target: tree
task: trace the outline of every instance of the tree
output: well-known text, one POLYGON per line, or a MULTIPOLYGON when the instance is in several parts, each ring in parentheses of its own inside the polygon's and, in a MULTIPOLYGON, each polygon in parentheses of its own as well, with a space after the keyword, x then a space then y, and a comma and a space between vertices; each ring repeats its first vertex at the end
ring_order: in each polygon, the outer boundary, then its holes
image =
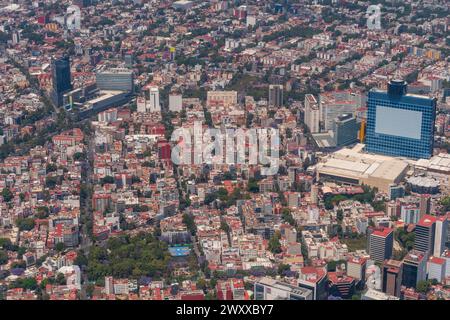
POLYGON ((86 154, 82 152, 77 152, 73 155, 73 159, 76 161, 79 161, 87 159, 86 158, 86 154))
POLYGON ((141 179, 137 176, 133 175, 132 178, 132 184, 136 183, 140 183, 141 181, 141 179))
POLYGON ((179 210, 182 211, 189 207, 191 205, 191 201, 188 196, 185 198, 182 197, 179 201, 179 210))
POLYGON ((285 272, 290 271, 290 265, 286 264, 280 264, 278 267, 278 273, 279 275, 283 275, 285 272))
POLYGON ((56 244, 55 248, 58 252, 62 252, 64 250, 65 246, 63 242, 60 242, 56 244))
POLYGON ((56 279, 56 283, 60 285, 64 285, 66 284, 66 280, 64 274, 62 273, 58 273, 56 279))
POLYGON ((188 214, 184 213, 186 214, 183 214, 183 223, 188 227, 186 228, 190 231, 191 235, 195 235, 196 233, 196 227, 194 219, 192 215, 188 214))
POLYGON ((381 201, 377 201, 372 203, 372 207, 375 209, 373 210, 379 212, 381 211, 385 211, 386 206, 384 201, 380 200, 381 201))
POLYGON ((5 187, 4 189, 3 187, 2 194, 3 200, 8 203, 14 198, 14 196, 10 190, 9 188, 5 187))
POLYGON ((201 279, 198 279, 196 284, 198 289, 206 290, 207 288, 207 283, 205 279, 203 278, 199 278, 201 279))
POLYGON ((224 232, 228 234, 230 232, 230 228, 226 221, 224 220, 222 220, 221 223, 220 229, 224 231, 224 232))
POLYGON ((205 199, 204 201, 205 205, 207 205, 211 203, 217 199, 217 194, 215 193, 209 193, 205 195, 205 199))
POLYGON ((341 222, 342 222, 344 214, 342 209, 338 209, 337 212, 337 220, 341 222))
POLYGON ((281 248, 281 244, 279 240, 281 237, 281 235, 279 231, 278 231, 270 238, 268 246, 270 251, 275 254, 279 253, 282 251, 281 248))
POLYGON ((327 265, 327 270, 328 272, 332 272, 336 271, 337 262, 333 260, 332 260, 328 262, 327 265))
POLYGON ((102 178, 101 183, 102 185, 107 184, 113 184, 115 181, 113 177, 111 176, 104 176, 106 177, 102 178))
POLYGON ((14 261, 11 265, 11 268, 20 268, 25 269, 26 267, 26 262, 23 260, 16 260, 18 261, 14 261))
POLYGON ((0 250, 0 265, 2 265, 7 264, 9 259, 8 258, 7 252, 4 250, 0 250))
POLYGON ((395 237, 405 249, 409 251, 410 250, 413 248, 415 240, 415 232, 408 233, 405 229, 397 229, 395 233, 395 237))
POLYGON ((37 218, 41 219, 45 219, 46 218, 49 216, 49 208, 46 206, 42 206, 37 208, 37 215, 36 213, 37 218))
POLYGON ((88 258, 87 274, 90 281, 96 281, 96 283, 101 284, 105 276, 110 275, 114 277, 138 279, 142 276, 161 278, 164 274, 165 278, 171 274, 171 270, 168 266, 170 258, 170 254, 166 244, 158 240, 151 234, 141 232, 135 236, 123 235, 109 239, 104 247, 96 246, 91 247, 88 258))
POLYGON ((286 138, 288 138, 288 139, 292 138, 292 130, 291 128, 287 128, 286 131, 286 138))
POLYGON ((17 251, 17 246, 13 245, 10 239, 8 238, 0 238, 0 248, 7 250, 13 251, 17 251))
POLYGON ((220 200, 225 202, 228 201, 228 191, 224 188, 219 188, 218 192, 217 190, 217 195, 220 200))
POLYGON ((50 189, 54 189, 57 184, 58 181, 57 177, 51 176, 47 177, 46 176, 45 183, 46 187, 50 189))
POLYGON ((450 196, 448 196, 444 198, 440 201, 440 203, 442 206, 442 213, 444 213, 450 211, 450 196))
POLYGON ((29 278, 25 278, 19 279, 15 281, 11 284, 11 288, 20 288, 32 290, 36 290, 38 287, 36 279, 32 277, 27 277, 29 278))
POLYGON ((283 208, 282 213, 282 219, 291 225, 294 226, 296 225, 296 222, 292 215, 290 210, 287 208, 283 208))
POLYGON ((255 179, 251 178, 248 183, 247 190, 250 192, 254 193, 258 193, 259 191, 259 187, 255 179))
POLYGON ((23 230, 29 231, 33 229, 35 225, 35 222, 33 218, 19 218, 18 220, 17 218, 16 224, 20 231, 25 231, 23 230))
POLYGON ((46 172, 48 173, 57 171, 57 166, 54 164, 51 163, 47 164, 46 168, 46 172))
POLYGON ((416 291, 422 293, 426 293, 429 289, 430 285, 429 281, 425 280, 422 280, 417 283, 416 291))
POLYGON ((92 297, 93 293, 94 293, 95 285, 91 284, 88 284, 86 287, 86 293, 88 297, 92 297))

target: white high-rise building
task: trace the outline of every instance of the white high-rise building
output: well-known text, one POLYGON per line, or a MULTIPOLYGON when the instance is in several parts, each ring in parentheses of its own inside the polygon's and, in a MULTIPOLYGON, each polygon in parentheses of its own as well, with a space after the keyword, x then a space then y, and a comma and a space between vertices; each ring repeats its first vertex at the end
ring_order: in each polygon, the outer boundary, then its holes
POLYGON ((109 276, 106 276, 105 279, 105 294, 114 294, 114 281, 113 277, 109 276))
POLYGON ((147 112, 152 113, 161 112, 161 108, 159 95, 159 91, 158 87, 154 86, 149 86, 145 88, 144 89, 144 97, 139 97, 137 100, 137 111, 140 112, 145 113, 147 112))
POLYGON ((343 114, 351 114, 356 115, 357 109, 363 106, 365 102, 365 97, 358 93, 353 93, 346 91, 338 91, 334 92, 325 92, 320 94, 319 98, 320 118, 323 123, 325 132, 333 129, 333 122, 335 118, 343 114))
POLYGON ((356 279, 359 280, 365 281, 366 270, 367 262, 366 258, 362 257, 350 257, 347 262, 347 275, 356 279))
POLYGON ((310 195, 311 203, 314 204, 318 204, 318 200, 319 186, 315 184, 311 186, 311 191, 310 195))
POLYGON ((446 260, 446 264, 445 277, 450 277, 450 250, 448 249, 447 249, 443 252, 442 257, 446 260))
POLYGON ((169 96, 169 110, 174 112, 178 112, 182 111, 182 95, 172 94, 170 95, 169 96))
POLYGON ((156 87, 150 87, 149 90, 149 104, 150 112, 160 112, 161 110, 159 94, 159 89, 156 87))
POLYGON ((428 259, 427 266, 428 279, 435 279, 439 282, 441 282, 445 279, 446 269, 446 259, 438 257, 432 256, 428 259))
POLYGON ((247 16, 246 22, 246 26, 249 27, 249 26, 252 27, 256 25, 257 21, 257 20, 256 16, 249 16, 251 15, 247 16))
POLYGON ((320 125, 319 127, 320 117, 320 111, 319 106, 315 97, 311 94, 307 94, 305 97, 305 123, 306 125, 309 129, 311 133, 316 133, 320 131, 320 125))
POLYGON ((21 35, 19 31, 14 31, 12 35, 12 44, 14 45, 19 43, 21 39, 21 35))
POLYGON ((282 107, 283 105, 283 85, 270 85, 269 88, 269 100, 268 102, 269 106, 274 107, 282 107))
POLYGON ((435 230, 434 247, 434 251, 433 255, 439 258, 446 248, 445 244, 447 240, 448 226, 448 219, 446 215, 439 217, 436 220, 435 230))

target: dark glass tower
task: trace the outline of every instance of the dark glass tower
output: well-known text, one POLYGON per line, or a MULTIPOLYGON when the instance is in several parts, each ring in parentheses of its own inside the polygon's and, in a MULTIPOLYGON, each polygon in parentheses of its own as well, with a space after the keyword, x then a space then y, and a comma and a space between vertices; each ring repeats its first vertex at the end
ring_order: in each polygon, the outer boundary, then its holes
POLYGON ((432 99, 424 96, 412 95, 407 94, 407 86, 405 82, 401 80, 393 80, 389 83, 387 92, 375 90, 370 91, 368 95, 366 150, 370 152, 394 156, 399 156, 418 159, 419 158, 431 158, 433 151, 434 130, 436 111, 436 98, 432 99))
POLYGON ((53 96, 52 96, 54 104, 57 106, 62 106, 62 95, 68 91, 72 90, 71 77, 70 66, 70 62, 69 57, 64 57, 53 61, 52 66, 53 96))

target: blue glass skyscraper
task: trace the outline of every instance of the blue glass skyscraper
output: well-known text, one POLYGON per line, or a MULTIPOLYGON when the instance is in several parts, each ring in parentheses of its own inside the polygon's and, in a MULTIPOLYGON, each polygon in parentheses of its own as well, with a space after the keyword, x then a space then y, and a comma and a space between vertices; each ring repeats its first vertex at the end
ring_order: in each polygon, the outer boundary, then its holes
POLYGON ((70 62, 69 57, 64 57, 53 61, 52 66, 52 76, 53 88, 52 95, 53 103, 58 107, 62 105, 62 98, 63 94, 73 89, 71 82, 70 62))
POLYGON ((418 159, 419 158, 430 158, 433 153, 434 130, 436 113, 436 99, 423 96, 413 95, 406 94, 407 86, 405 82, 401 80, 392 80, 388 85, 388 92, 371 90, 368 95, 367 127, 366 144, 366 151, 376 153, 393 156, 399 156, 418 159))

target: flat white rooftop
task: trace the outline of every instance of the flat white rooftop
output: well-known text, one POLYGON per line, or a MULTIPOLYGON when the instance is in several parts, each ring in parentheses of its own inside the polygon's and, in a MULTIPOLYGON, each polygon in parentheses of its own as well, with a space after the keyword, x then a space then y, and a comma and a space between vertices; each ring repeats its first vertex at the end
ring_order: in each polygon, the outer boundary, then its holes
POLYGON ((364 153, 363 150, 364 145, 358 144, 352 148, 345 148, 337 151, 327 156, 316 166, 319 173, 341 176, 360 180, 370 178, 377 178, 389 180, 394 180, 404 173, 409 164, 405 161, 397 158, 381 155, 364 153))

